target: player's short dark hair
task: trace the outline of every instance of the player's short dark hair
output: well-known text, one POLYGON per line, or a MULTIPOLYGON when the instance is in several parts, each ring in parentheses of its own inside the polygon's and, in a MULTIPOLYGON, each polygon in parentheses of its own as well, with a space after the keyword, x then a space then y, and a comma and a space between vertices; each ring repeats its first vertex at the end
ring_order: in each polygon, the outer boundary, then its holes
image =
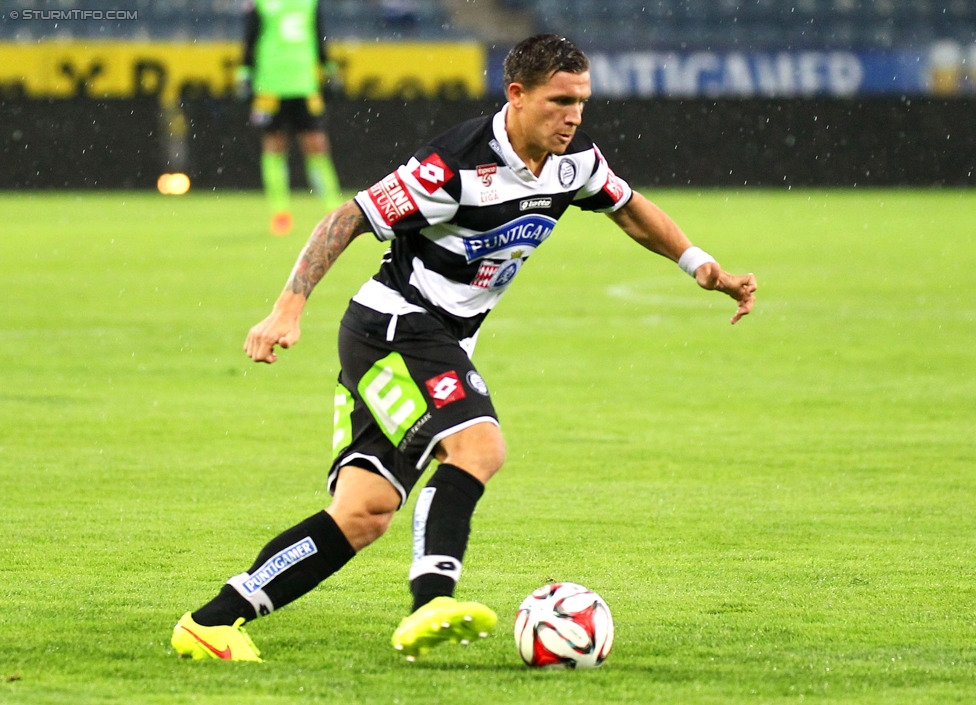
POLYGON ((503 67, 504 84, 506 88, 513 83, 520 83, 529 89, 546 83, 553 74, 560 71, 576 74, 583 73, 589 69, 589 60, 581 50, 570 40, 555 34, 539 34, 523 40, 510 51, 504 60, 503 67))

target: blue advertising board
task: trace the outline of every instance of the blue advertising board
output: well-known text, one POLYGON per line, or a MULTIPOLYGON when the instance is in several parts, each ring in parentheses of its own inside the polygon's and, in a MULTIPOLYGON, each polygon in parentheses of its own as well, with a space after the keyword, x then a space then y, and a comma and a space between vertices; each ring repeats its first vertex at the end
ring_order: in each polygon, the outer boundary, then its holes
MULTIPOLYGON (((846 97, 880 95, 956 95, 976 92, 976 45, 947 52, 944 43, 926 50, 794 51, 746 52, 740 51, 631 51, 623 52, 589 51, 593 96, 597 98, 757 98, 846 97)), ((503 93, 502 66, 504 51, 490 54, 487 89, 490 96, 503 93)))

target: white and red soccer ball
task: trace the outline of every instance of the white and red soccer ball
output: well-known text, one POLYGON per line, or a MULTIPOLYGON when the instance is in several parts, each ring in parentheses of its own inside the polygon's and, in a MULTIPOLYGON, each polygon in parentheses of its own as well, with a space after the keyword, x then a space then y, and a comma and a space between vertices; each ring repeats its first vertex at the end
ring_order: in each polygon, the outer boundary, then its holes
POLYGON ((594 668, 602 664, 612 648, 614 633, 613 621, 608 605, 598 594, 578 584, 563 582, 543 586, 533 592, 522 602, 515 619, 515 640, 520 655, 525 663, 532 667, 594 668))

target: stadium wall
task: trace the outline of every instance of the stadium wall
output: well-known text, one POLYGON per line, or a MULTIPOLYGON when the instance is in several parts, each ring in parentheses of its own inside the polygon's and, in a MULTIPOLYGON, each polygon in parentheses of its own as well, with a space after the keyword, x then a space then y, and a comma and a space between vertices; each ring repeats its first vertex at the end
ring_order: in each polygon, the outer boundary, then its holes
POLYGON ((31 99, 0 96, 0 189, 137 189, 154 187, 165 163, 159 137, 160 103, 153 97, 119 99, 55 98, 31 99))
MULTIPOLYGON (((748 187, 825 186, 976 186, 976 98, 867 98, 851 99, 670 99, 592 100, 586 108, 585 129, 598 143, 617 172, 637 186, 748 187)), ((232 99, 201 94, 184 98, 179 110, 169 112, 152 97, 121 99, 34 99, 22 96, 0 96, 0 188, 152 188, 161 173, 185 170, 197 190, 259 188, 259 135, 247 125, 246 106, 232 99)), ((418 146, 455 122, 496 111, 499 102, 482 100, 371 100, 336 98, 329 101, 328 121, 340 178, 347 189, 365 188, 409 157, 418 146)), ((293 184, 305 183, 299 160, 293 159, 293 184)))

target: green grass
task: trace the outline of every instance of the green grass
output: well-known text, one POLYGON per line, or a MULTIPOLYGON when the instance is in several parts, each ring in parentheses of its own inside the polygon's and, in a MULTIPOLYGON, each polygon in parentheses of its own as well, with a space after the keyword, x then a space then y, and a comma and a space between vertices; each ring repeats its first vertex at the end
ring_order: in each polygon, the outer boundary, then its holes
POLYGON ((267 313, 317 215, 315 202, 298 202, 295 236, 270 238, 259 195, 0 194, 0 703, 569 703, 972 702, 976 697, 976 345, 976 191, 663 191, 649 194, 730 271, 755 271, 761 286, 756 311, 731 328, 732 301, 698 289, 676 266, 644 253, 601 216, 571 212, 522 273, 483 331, 476 359, 492 390, 509 443, 509 461, 480 504, 458 596, 489 603, 503 618, 497 635, 466 650, 445 647, 414 666, 399 660, 387 641, 408 606, 409 512, 397 517, 389 534, 307 598, 248 628, 268 660, 264 664, 186 663, 168 646, 174 620, 206 600, 272 536, 325 505, 337 321, 348 298, 375 267, 383 247, 367 237, 358 240, 312 297, 299 345, 273 366, 253 366, 240 351, 246 330, 267 313), (617 622, 617 643, 604 668, 588 672, 534 672, 521 665, 509 631, 521 597, 550 578, 582 582, 607 598, 617 622))

